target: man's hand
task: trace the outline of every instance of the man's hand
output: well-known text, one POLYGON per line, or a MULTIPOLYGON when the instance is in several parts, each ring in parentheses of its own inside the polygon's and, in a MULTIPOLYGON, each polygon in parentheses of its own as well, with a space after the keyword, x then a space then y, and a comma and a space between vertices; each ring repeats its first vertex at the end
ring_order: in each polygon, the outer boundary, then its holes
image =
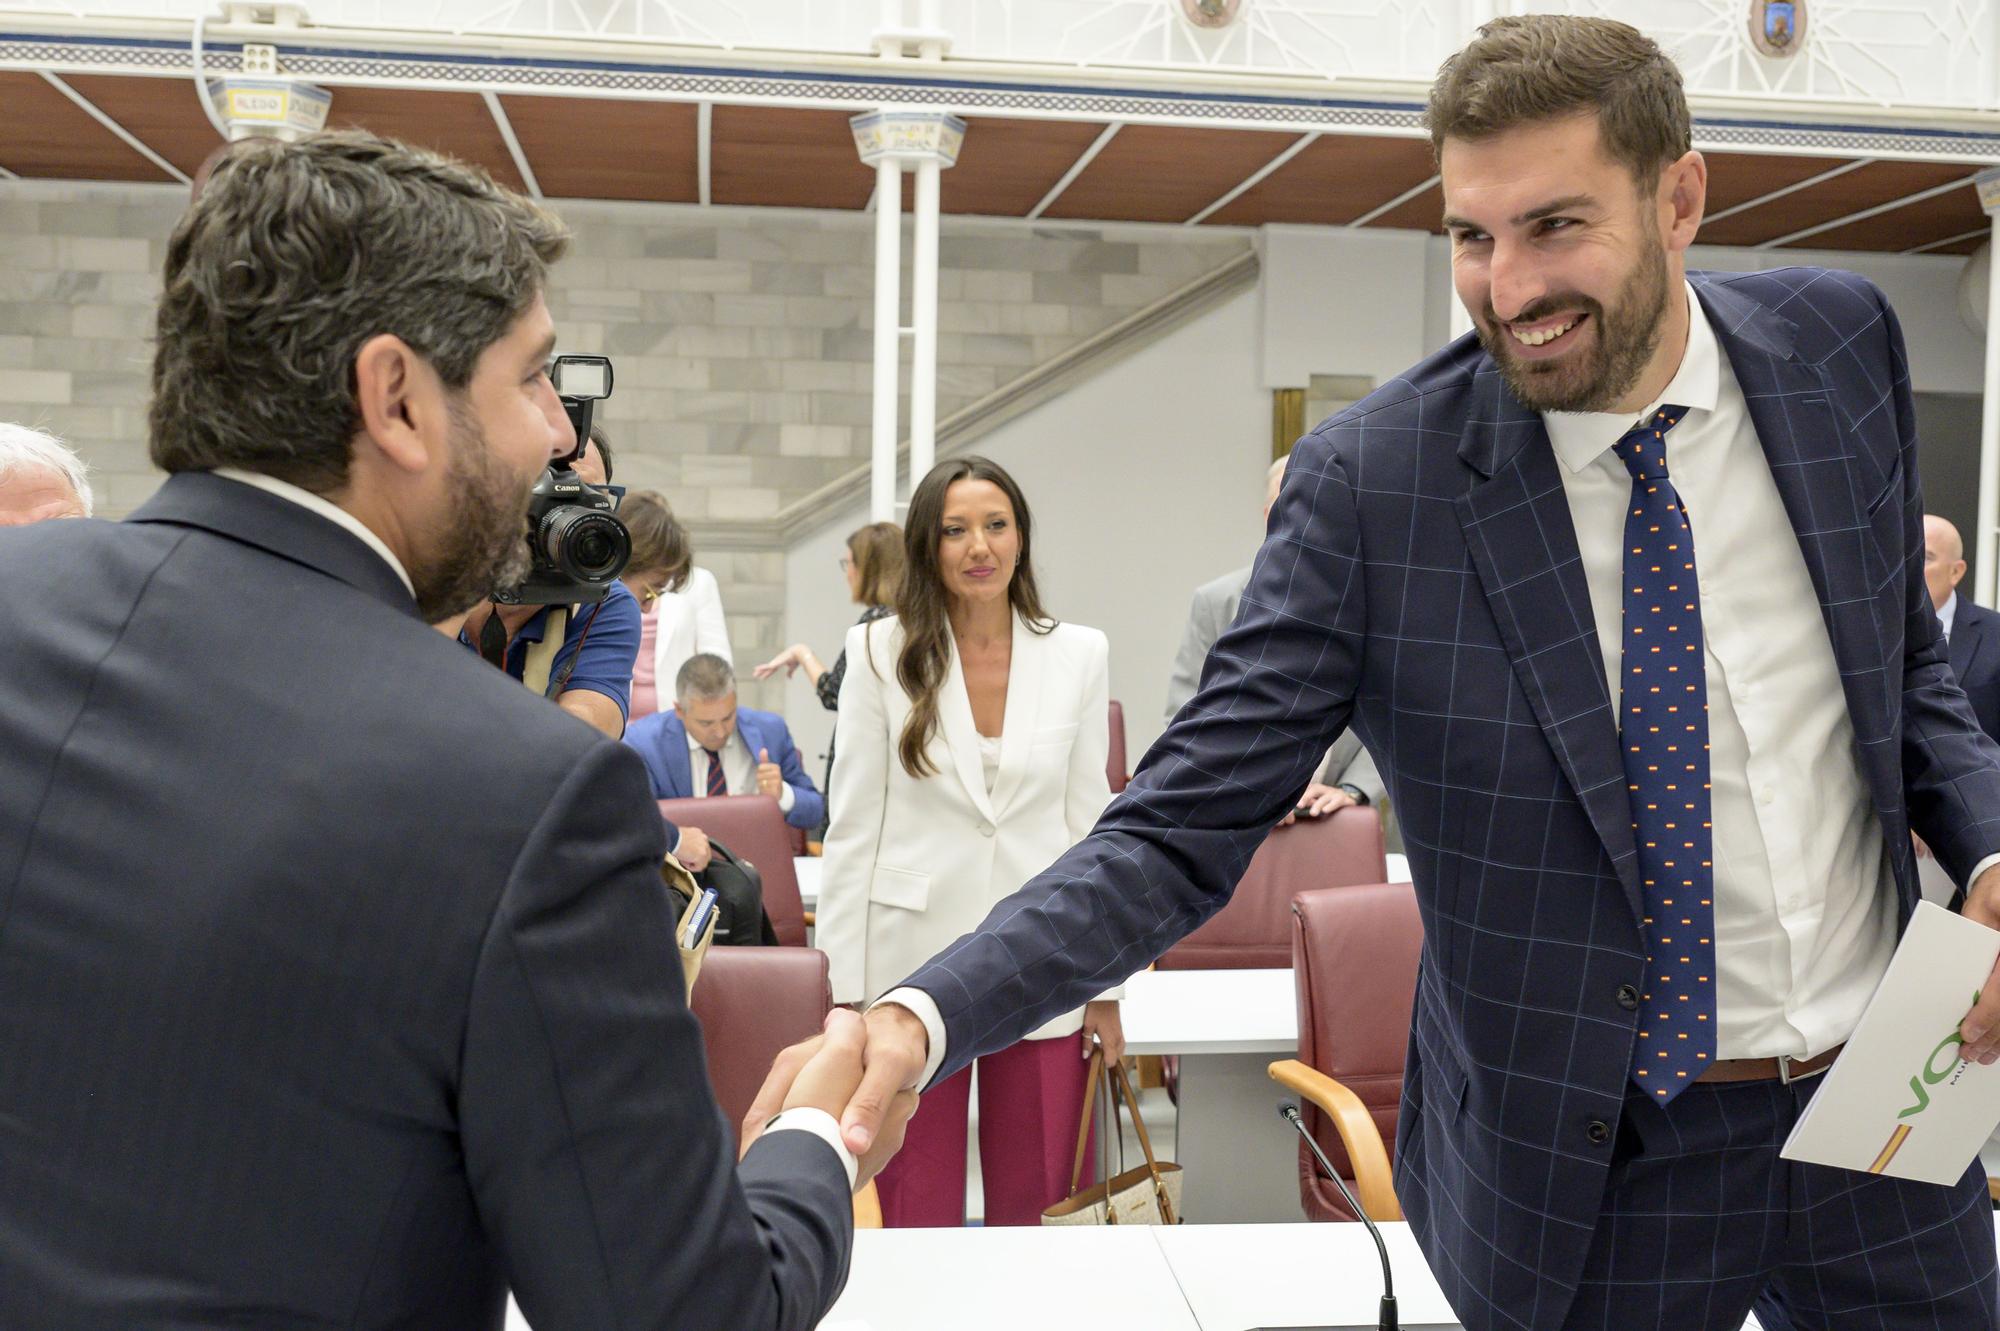
MULTIPOLYGON (((1961 1057, 1988 1066, 2000 1059, 2000 962, 1981 989, 1978 1001, 1962 1021, 1959 1029, 1963 1042, 1961 1057)), ((1964 916, 1989 928, 2000 929, 2000 866, 1994 866, 1970 884, 1962 910, 1964 916)))
POLYGON ((1349 793, 1334 786, 1313 782, 1308 786, 1298 802, 1297 808, 1282 821, 1280 826, 1289 826, 1295 821, 1299 810, 1303 810, 1307 816, 1317 818, 1354 804, 1354 799, 1349 793))
POLYGON ((673 851, 675 859, 691 873, 699 873, 706 869, 712 860, 712 850, 709 840, 700 829, 682 825, 678 842, 673 851))
POLYGON ((756 776, 759 792, 775 799, 780 797, 784 786, 782 771, 778 765, 770 761, 767 748, 759 748, 758 753, 758 764, 756 770, 756 776))
POLYGON ((1092 1037, 1102 1046, 1107 1063, 1123 1058, 1125 1043, 1118 1001, 1092 1001, 1086 1005, 1083 1028, 1083 1058, 1090 1057, 1092 1037))
POLYGON ((928 1059, 928 1032, 915 1014, 895 1003, 871 1007, 862 1018, 866 1029, 865 1070, 860 1085, 839 1117, 846 1145, 859 1157, 869 1157, 892 1130, 900 1139, 900 1127, 893 1122, 902 1095, 914 1091, 928 1059))
MULTIPOLYGON (((780 1054, 745 1118, 741 1130, 742 1152, 746 1153, 779 1111, 809 1106, 838 1118, 862 1086, 868 1036, 864 1019, 844 1007, 830 1012, 822 1035, 790 1047, 780 1054)), ((870 1149, 856 1152, 858 1167, 854 1185, 856 1191, 872 1179, 902 1145, 907 1124, 918 1104, 916 1092, 905 1089, 890 1098, 870 1149)))

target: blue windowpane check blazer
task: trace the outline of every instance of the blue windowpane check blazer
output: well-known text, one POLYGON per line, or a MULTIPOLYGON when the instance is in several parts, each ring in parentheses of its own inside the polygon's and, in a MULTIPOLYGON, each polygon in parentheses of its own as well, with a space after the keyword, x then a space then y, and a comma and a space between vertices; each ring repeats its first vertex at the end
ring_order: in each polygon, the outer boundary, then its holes
MULTIPOLYGON (((1298 444, 1237 621, 1209 656, 1200 690, 1090 836, 907 981, 936 998, 948 1031, 943 1076, 1135 971, 1218 909, 1333 739, 1351 724, 1377 759, 1403 827, 1425 930, 1398 1140, 1397 1192, 1439 1278, 1468 1329, 1557 1325, 1571 1302, 1599 1209, 1628 1080, 1637 1014, 1620 1003, 1621 987, 1639 984, 1645 955, 1635 851, 1615 727, 1594 622, 1567 502, 1541 417, 1515 399, 1478 343, 1467 336, 1321 425, 1298 444)), ((1750 275, 1690 275, 1742 390, 1811 575, 1853 720, 1858 760, 1884 831, 1903 920, 1919 898, 1909 830, 1919 831, 1957 881, 2000 846, 2000 758, 1953 679, 1924 585, 1915 428, 1902 334, 1880 292, 1851 273, 1796 269, 1750 275)))

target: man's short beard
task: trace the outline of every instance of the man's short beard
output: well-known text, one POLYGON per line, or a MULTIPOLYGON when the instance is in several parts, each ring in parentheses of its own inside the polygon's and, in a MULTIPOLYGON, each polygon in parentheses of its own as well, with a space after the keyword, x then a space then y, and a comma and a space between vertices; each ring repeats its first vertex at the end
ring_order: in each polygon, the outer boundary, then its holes
POLYGON ((427 624, 449 619, 491 596, 495 589, 519 584, 530 567, 526 517, 533 477, 518 481, 508 475, 489 450, 483 432, 470 414, 454 403, 451 414, 450 457, 448 467, 448 512, 430 533, 425 556, 409 569, 420 614, 427 624))
POLYGON ((1633 389, 1659 345, 1668 298, 1668 272, 1664 249, 1658 244, 1656 227, 1650 242, 1643 245, 1640 259, 1618 292, 1615 305, 1609 312, 1595 299, 1567 296, 1545 296, 1514 322, 1531 323, 1565 311, 1581 310, 1594 328, 1595 343, 1584 358, 1571 356, 1548 362, 1522 360, 1514 354, 1511 335, 1500 325, 1489 301, 1476 332, 1512 392, 1523 405, 1538 412, 1608 412, 1633 389))

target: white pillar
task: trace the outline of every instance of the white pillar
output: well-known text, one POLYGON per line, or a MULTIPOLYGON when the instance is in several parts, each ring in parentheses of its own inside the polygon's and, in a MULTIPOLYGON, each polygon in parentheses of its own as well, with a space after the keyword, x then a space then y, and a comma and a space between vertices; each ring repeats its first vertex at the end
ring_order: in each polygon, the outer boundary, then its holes
POLYGON ((874 334, 871 473, 871 522, 894 521, 899 413, 901 196, 901 168, 895 160, 886 158, 877 163, 874 334))
POLYGON ((1995 603, 1996 575, 2000 573, 2000 513, 2000 198, 1990 210, 1993 237, 1989 248, 1987 316, 1986 320, 1978 527, 1974 600, 1989 607, 1995 603))
POLYGON ((912 489, 929 472, 935 460, 937 407, 938 276, 941 161, 934 157, 919 161, 915 167, 912 317, 913 333, 910 438, 910 481, 912 489))

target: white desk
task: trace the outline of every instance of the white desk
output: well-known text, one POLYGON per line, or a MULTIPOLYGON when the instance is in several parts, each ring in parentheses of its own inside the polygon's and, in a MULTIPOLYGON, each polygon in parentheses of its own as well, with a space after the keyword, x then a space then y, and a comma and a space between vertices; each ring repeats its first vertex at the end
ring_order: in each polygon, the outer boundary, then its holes
MULTIPOLYGON (((1345 1223, 1164 1226, 1152 1231, 1202 1331, 1241 1331, 1254 1327, 1317 1326, 1375 1328, 1381 1285, 1379 1257, 1363 1226, 1345 1223)), ((1381 1225, 1391 1256, 1401 1325, 1408 1331, 1429 1331, 1460 1326, 1406 1224, 1381 1225)))
POLYGON ((1269 1062, 1296 1054, 1297 1022, 1293 972, 1289 969, 1142 972, 1128 980, 1121 1015, 1130 1054, 1178 1054, 1181 1060, 1174 1155, 1187 1171, 1182 1202, 1190 1220, 1201 1224, 1299 1221, 1301 1217, 1296 1161, 1297 1135, 1276 1113, 1279 1102, 1293 1098, 1267 1076, 1269 1062))
POLYGON ((819 857, 803 856, 794 858, 793 862, 803 908, 808 911, 815 911, 820 889, 823 860, 819 857))
POLYGON ((818 1331, 1065 1331, 1069 1328, 1144 1327, 1151 1331, 1201 1331, 1150 1228, 1142 1227, 884 1230, 858 1232, 849 1283, 818 1331))

